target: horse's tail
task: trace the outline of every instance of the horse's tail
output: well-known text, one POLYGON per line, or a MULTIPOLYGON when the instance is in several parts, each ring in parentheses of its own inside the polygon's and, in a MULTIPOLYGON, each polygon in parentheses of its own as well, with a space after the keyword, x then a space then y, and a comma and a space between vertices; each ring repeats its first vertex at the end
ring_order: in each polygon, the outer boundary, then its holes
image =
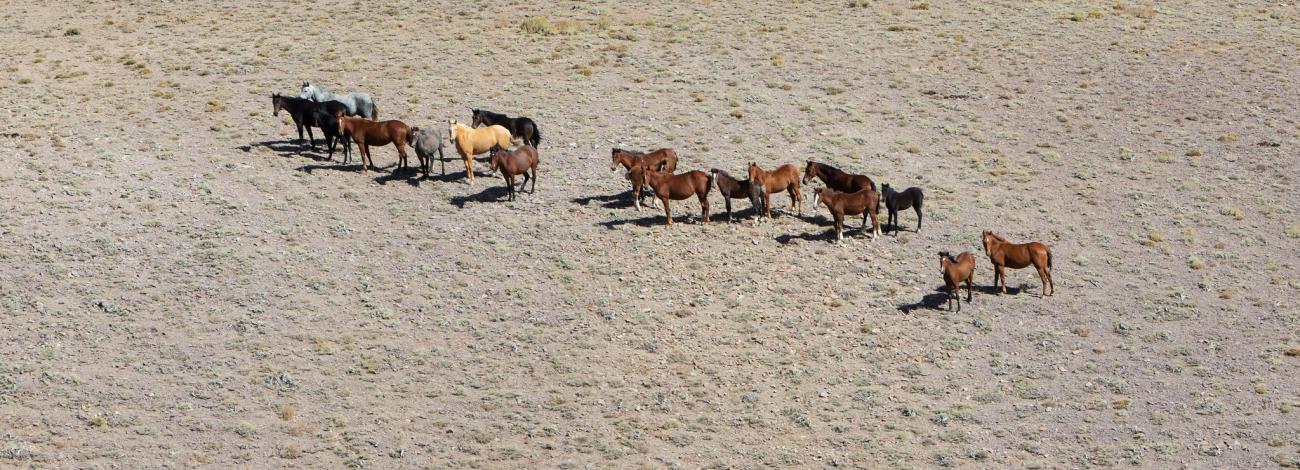
POLYGON ((539 128, 534 124, 534 128, 533 137, 531 144, 535 149, 539 146, 541 139, 541 133, 539 128))
POLYGON ((370 115, 371 120, 377 120, 378 112, 378 106, 372 103, 371 106, 371 117, 370 115))
POLYGON ((1047 249, 1047 266, 1049 270, 1052 269, 1052 254, 1049 247, 1049 249, 1047 249))
POLYGON ((716 184, 715 177, 715 173, 712 171, 706 173, 708 179, 707 180, 706 193, 716 184))

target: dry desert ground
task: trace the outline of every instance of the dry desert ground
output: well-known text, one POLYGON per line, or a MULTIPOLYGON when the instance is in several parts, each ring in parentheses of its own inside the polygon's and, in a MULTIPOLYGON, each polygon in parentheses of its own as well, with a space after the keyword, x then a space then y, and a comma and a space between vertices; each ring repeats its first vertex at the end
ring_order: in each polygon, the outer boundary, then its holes
POLYGON ((6 2, 0 10, 0 146, 0 467, 27 468, 1294 468, 1300 465, 1300 204, 1295 181, 1300 168, 1300 10, 1294 3, 1192 0, 1159 2, 870 0, 707 2, 6 2), (287 115, 272 116, 271 93, 296 93, 304 79, 334 90, 369 92, 386 118, 439 129, 479 108, 532 117, 543 131, 538 190, 511 203, 483 161, 471 186, 457 157, 427 180, 398 171, 393 147, 373 148, 379 172, 302 147, 287 115), (611 147, 677 149, 680 171, 822 161, 897 187, 921 186, 927 194, 923 227, 905 210, 900 233, 870 239, 851 217, 846 242, 834 243, 825 207, 793 213, 785 195, 774 196, 775 220, 754 224, 747 200, 734 202, 741 219, 728 224, 715 191, 712 223, 701 223, 696 200, 675 202, 676 224, 667 228, 659 208, 633 209, 623 174, 607 167, 611 147), (1010 293, 995 296, 979 233, 1050 244, 1057 294, 1041 300, 1033 270, 1010 271, 1010 293), (956 313, 944 309, 936 251, 976 253, 975 299, 956 313))

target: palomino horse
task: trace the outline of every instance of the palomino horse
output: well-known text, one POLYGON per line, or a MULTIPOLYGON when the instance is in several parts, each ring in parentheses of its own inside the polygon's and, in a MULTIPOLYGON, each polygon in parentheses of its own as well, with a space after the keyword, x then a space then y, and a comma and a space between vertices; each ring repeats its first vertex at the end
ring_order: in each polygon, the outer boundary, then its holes
POLYGON ((347 108, 346 114, 350 116, 357 116, 368 117, 372 120, 377 120, 378 109, 370 95, 360 92, 343 95, 336 94, 322 87, 319 87, 304 81, 301 88, 300 98, 309 99, 320 102, 335 100, 344 104, 347 108))
POLYGON ((533 185, 530 194, 535 192, 537 178, 536 174, 539 161, 536 149, 529 145, 523 145, 511 151, 505 150, 497 144, 490 149, 490 169, 501 172, 507 184, 509 201, 515 200, 515 192, 514 183, 516 175, 523 175, 524 179, 520 186, 521 191, 525 188, 531 178, 533 185))
POLYGON ((1022 269, 1032 264, 1038 272, 1043 291, 1040 297, 1045 297, 1050 294, 1054 294, 1054 283, 1051 276, 1052 256, 1048 247, 1042 243, 1034 242, 1022 244, 1014 244, 988 230, 982 232, 982 241, 985 250, 995 268, 994 288, 1000 287, 1000 293, 1007 293, 1005 268, 1022 269))
POLYGON ((852 215, 863 214, 863 229, 867 228, 866 223, 868 216, 872 224, 872 240, 880 233, 880 226, 877 213, 879 204, 879 193, 870 188, 852 193, 844 193, 828 188, 818 188, 813 193, 813 200, 814 208, 819 200, 828 208, 832 215, 837 240, 843 240, 844 221, 845 215, 852 215))
POLYGON ((768 219, 772 219, 770 198, 773 192, 788 192, 791 198, 791 208, 797 207, 798 214, 802 216, 803 208, 803 197, 799 187, 800 179, 796 166, 789 164, 783 165, 771 171, 764 170, 752 161, 748 168, 748 173, 751 184, 757 186, 761 191, 764 212, 768 219))
POLYGON ((900 229, 898 215, 899 211, 913 208, 918 218, 918 224, 917 229, 918 234, 921 227, 922 219, 922 208, 924 197, 922 189, 918 187, 912 187, 900 192, 895 191, 889 184, 882 184, 882 191, 888 213, 888 218, 887 225, 892 227, 895 233, 900 229))
POLYGON ((805 185, 811 183, 814 177, 821 179, 826 186, 840 192, 857 192, 867 188, 875 189, 873 181, 865 175, 856 175, 847 173, 827 164, 819 163, 809 160, 807 163, 802 181, 805 185))
POLYGON ((630 172, 635 168, 651 168, 661 172, 674 173, 677 163, 677 157, 675 151, 669 148, 662 148, 646 153, 631 151, 618 148, 611 148, 611 171, 615 170, 621 165, 628 170, 627 179, 632 182, 633 188, 634 205, 638 211, 641 207, 642 191, 642 184, 640 179, 633 179, 630 172))
POLYGON ((710 172, 720 193, 724 199, 726 207, 728 222, 733 220, 732 214, 731 199, 739 199, 748 198, 756 214, 761 214, 762 208, 762 193, 757 186, 750 184, 750 180, 738 180, 722 170, 714 168, 710 172))
POLYGON ((453 119, 449 121, 448 135, 466 165, 466 169, 468 181, 472 184, 474 180, 473 161, 473 156, 487 152, 494 146, 499 146, 503 148, 508 148, 511 140, 510 132, 504 127, 496 125, 476 129, 459 123, 453 119))
POLYGON ((524 144, 530 145, 535 148, 539 146, 541 138, 541 133, 535 122, 526 117, 512 118, 507 115, 479 109, 472 109, 472 122, 471 126, 476 128, 482 125, 500 125, 506 128, 515 137, 521 138, 524 144))
POLYGON ((671 200, 684 200, 693 195, 699 200, 702 212, 702 218, 705 223, 710 221, 709 205, 707 196, 712 184, 712 177, 707 173, 700 171, 692 171, 680 174, 661 173, 651 168, 634 167, 629 173, 630 177, 636 185, 639 181, 651 187, 657 196, 663 203, 668 225, 672 225, 673 221, 669 204, 671 200))
POLYGON ((957 299, 957 311, 960 312, 961 304, 959 289, 962 282, 966 283, 968 291, 967 304, 973 299, 973 282, 975 263, 974 256, 968 252, 964 252, 953 258, 948 251, 938 252, 940 263, 940 272, 944 279, 947 288, 948 310, 952 311, 953 297, 957 299))
MULTIPOLYGON (((405 147, 411 136, 411 128, 401 121, 393 120, 379 122, 357 117, 346 116, 342 112, 338 112, 335 116, 339 123, 340 130, 344 133, 351 136, 358 146, 362 161, 362 171, 368 171, 373 162, 370 152, 370 145, 381 146, 392 144, 397 148, 399 156, 399 168, 405 168, 408 156, 405 147)), ((420 163, 424 178, 428 176, 429 163, 420 157, 420 163)))

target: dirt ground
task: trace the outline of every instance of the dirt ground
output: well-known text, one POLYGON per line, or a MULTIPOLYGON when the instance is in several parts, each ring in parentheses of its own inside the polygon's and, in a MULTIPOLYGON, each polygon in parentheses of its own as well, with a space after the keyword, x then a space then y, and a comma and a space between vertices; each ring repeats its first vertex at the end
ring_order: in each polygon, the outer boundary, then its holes
POLYGON ((1107 467, 1273 468, 1300 467, 1300 326, 1296 176, 1300 169, 1300 9, 1277 2, 917 1, 672 2, 272 3, 7 2, 0 14, 1 132, 6 162, 0 169, 0 467, 426 468, 1107 467), (482 172, 471 187, 459 158, 429 181, 392 173, 393 147, 373 149, 381 171, 367 173, 299 146, 289 117, 271 115, 271 93, 296 93, 302 81, 374 95, 382 117, 440 129, 478 108, 532 117, 543 131, 538 191, 506 203, 501 179, 482 172), (927 193, 924 227, 904 211, 902 233, 872 240, 853 228, 844 244, 832 242, 826 208, 792 214, 786 196, 775 196, 776 220, 754 225, 747 201, 734 202, 743 220, 728 224, 713 192, 714 223, 701 224, 695 200, 674 203, 677 224, 665 228, 662 211, 632 208, 623 174, 607 168, 613 147, 677 149, 681 170, 824 161, 898 187, 921 186, 927 193), (1033 270, 1011 271, 1009 295, 992 295, 992 268, 977 239, 983 229, 1051 245, 1058 295, 1040 300, 1033 270), (975 252, 977 292, 960 313, 945 311, 936 251, 975 252))

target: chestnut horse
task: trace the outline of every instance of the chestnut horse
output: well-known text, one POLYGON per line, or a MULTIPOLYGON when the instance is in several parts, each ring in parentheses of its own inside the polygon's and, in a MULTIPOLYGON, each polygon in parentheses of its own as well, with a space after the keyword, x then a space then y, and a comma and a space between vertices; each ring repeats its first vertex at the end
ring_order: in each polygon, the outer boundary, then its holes
POLYGON ((798 214, 802 216, 803 206, 803 197, 799 187, 800 179, 797 168, 790 164, 783 165, 771 171, 764 170, 755 163, 751 162, 748 169, 749 180, 754 185, 760 188, 762 195, 764 212, 768 219, 772 219, 770 198, 773 192, 788 192, 791 198, 791 208, 797 207, 798 214))
POLYGON ((474 182, 473 156, 487 152, 494 146, 499 146, 503 148, 508 148, 511 141, 511 135, 507 129, 499 125, 493 125, 482 128, 472 128, 459 123, 452 118, 449 122, 448 136, 456 148, 466 166, 467 177, 470 184, 474 182))
POLYGON ((737 180, 725 171, 714 168, 710 172, 725 203, 729 222, 733 220, 732 214, 731 199, 739 199, 748 198, 756 214, 760 214, 763 206, 761 193, 755 185, 751 185, 749 180, 737 180))
POLYGON ((877 213, 879 206, 879 193, 869 188, 853 193, 846 193, 837 191, 830 188, 818 188, 813 193, 814 208, 819 200, 829 209, 832 215, 837 240, 843 240, 844 220, 845 215, 852 215, 863 214, 863 229, 866 230, 866 223, 868 216, 872 224, 872 240, 880 233, 880 226, 877 213))
POLYGON ((640 211, 642 197, 640 180, 632 180, 630 171, 636 168, 651 168, 661 172, 673 173, 677 165, 677 156, 674 150, 669 148, 662 148, 646 153, 626 150, 618 148, 611 148, 611 171, 615 170, 621 165, 629 171, 628 178, 632 182, 633 188, 634 206, 640 211))
POLYGON ((1048 247, 1042 243, 1034 242, 1022 244, 1014 244, 988 230, 982 232, 982 240, 985 251, 995 268, 994 288, 1000 287, 1000 293, 1007 293, 1005 268, 1022 269, 1032 264, 1038 272, 1043 289, 1040 298, 1054 293, 1054 283, 1051 276, 1052 256, 1048 247))
POLYGON ((849 174, 830 165, 808 160, 802 181, 805 185, 811 183, 814 177, 821 179, 826 186, 840 192, 857 192, 867 188, 875 189, 874 183, 869 177, 862 175, 849 174))
POLYGON ((974 271, 976 263, 973 255, 968 252, 964 252, 953 258, 948 251, 938 252, 940 263, 940 272, 944 279, 947 289, 948 310, 952 311, 953 297, 957 299, 957 311, 960 312, 961 304, 959 289, 962 282, 966 283, 968 291, 967 303, 973 299, 973 283, 974 271))
POLYGON ((515 200, 514 180, 516 175, 523 175, 524 179, 520 186, 522 192, 531 178, 533 185, 530 194, 535 193, 537 177, 536 173, 539 160, 537 150, 530 145, 522 145, 514 150, 508 151, 499 146, 493 146, 490 150, 490 169, 501 172, 507 184, 509 201, 515 200))
MULTIPOLYGON (((390 144, 396 146, 399 156, 399 168, 405 168, 408 156, 405 148, 411 137, 411 128, 399 120, 391 120, 378 122, 363 118, 347 116, 341 111, 335 114, 339 127, 340 132, 350 137, 358 146, 362 160, 362 171, 368 171, 373 162, 370 153, 370 145, 383 146, 390 144)), ((424 177, 428 178, 429 162, 420 156, 420 164, 424 177)))
POLYGON ((900 228, 898 216, 899 211, 913 208, 918 218, 918 225, 916 230, 919 234, 922 221, 922 209, 924 194, 920 187, 912 187, 900 192, 895 191, 889 184, 882 184, 882 192, 888 214, 887 226, 892 226, 896 235, 900 228))
POLYGON ((669 204, 671 200, 684 200, 693 195, 699 200, 702 212, 702 218, 705 223, 710 222, 710 214, 708 198, 708 192, 713 184, 713 180, 710 174, 700 171, 691 171, 680 174, 661 173, 651 168, 634 167, 629 174, 630 178, 634 184, 643 183, 651 187, 663 204, 668 225, 672 225, 673 221, 669 204))

